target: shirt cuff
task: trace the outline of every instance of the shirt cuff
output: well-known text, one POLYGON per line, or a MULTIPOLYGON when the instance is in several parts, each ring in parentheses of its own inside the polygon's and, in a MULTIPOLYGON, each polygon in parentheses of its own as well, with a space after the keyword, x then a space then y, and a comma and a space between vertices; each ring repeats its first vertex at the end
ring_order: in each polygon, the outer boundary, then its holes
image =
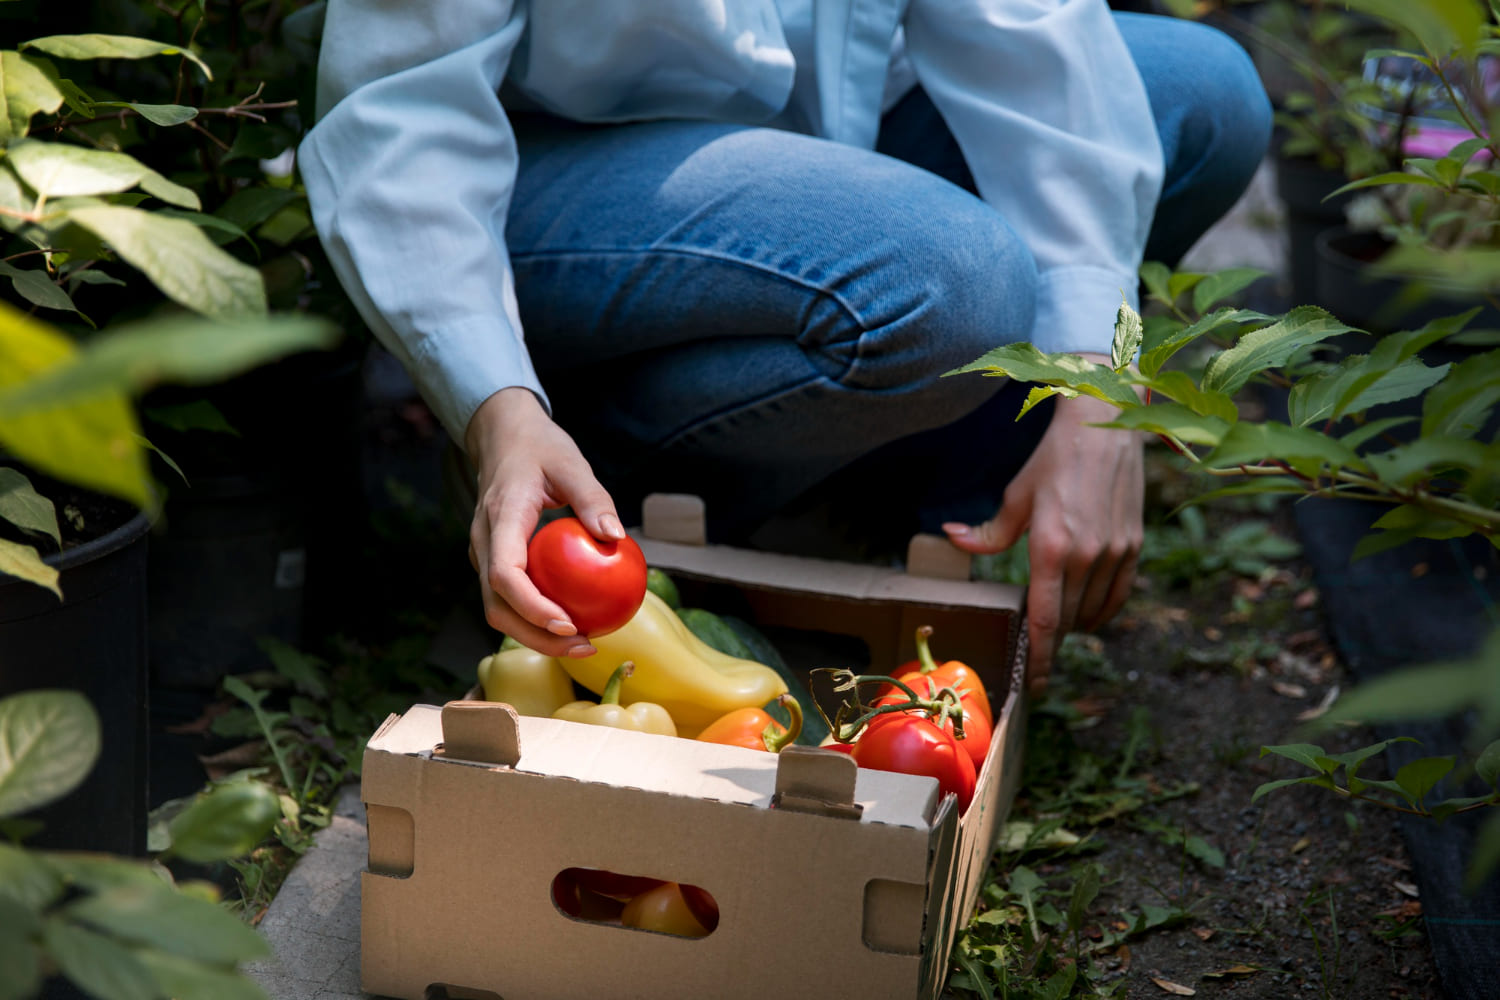
POLYGON ((465 321, 458 321, 422 338, 413 357, 413 377, 419 389, 452 439, 462 446, 470 419, 481 404, 496 392, 508 387, 524 387, 531 390, 550 414, 550 405, 522 341, 503 323, 481 316, 465 321))
POLYGON ((1122 299, 1134 309, 1138 309, 1138 279, 1135 274, 1092 267, 1070 267, 1047 270, 1039 276, 1032 342, 1043 353, 1111 353, 1115 322, 1122 299))

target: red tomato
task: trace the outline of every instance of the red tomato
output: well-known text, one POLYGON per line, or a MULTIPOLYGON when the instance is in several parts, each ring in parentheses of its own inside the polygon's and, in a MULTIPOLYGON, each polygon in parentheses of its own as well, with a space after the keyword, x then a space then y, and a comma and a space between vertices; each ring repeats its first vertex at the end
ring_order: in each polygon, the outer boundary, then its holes
POLYGON ((867 768, 935 777, 938 781, 941 793, 954 793, 957 797, 960 814, 967 808, 975 793, 976 773, 972 760, 953 737, 928 719, 917 714, 894 713, 881 717, 890 721, 868 726, 854 745, 852 756, 858 765, 867 768))
POLYGON ((549 522, 534 534, 527 548, 527 572, 537 589, 564 609, 582 636, 604 635, 628 623, 640 607, 646 591, 647 563, 637 543, 628 537, 618 541, 600 541, 594 538, 576 517, 562 517, 549 522))
MULTIPOLYGON (((970 758, 977 773, 982 767, 992 742, 993 728, 986 716, 975 707, 970 691, 963 691, 960 697, 960 704, 963 709, 963 739, 957 739, 951 719, 945 717, 942 728, 946 732, 951 733, 970 758)), ((907 703, 906 695, 898 690, 894 693, 882 696, 875 702, 876 706, 907 703)), ((924 694, 921 684, 912 689, 924 694)), ((876 721, 888 716, 877 716, 876 721)))

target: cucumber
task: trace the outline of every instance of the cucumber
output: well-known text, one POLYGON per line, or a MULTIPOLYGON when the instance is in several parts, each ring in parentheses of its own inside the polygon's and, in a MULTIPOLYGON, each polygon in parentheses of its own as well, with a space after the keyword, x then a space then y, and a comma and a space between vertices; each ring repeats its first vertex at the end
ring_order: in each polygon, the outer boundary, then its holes
POLYGON ((681 608, 681 602, 678 589, 674 582, 666 572, 658 568, 650 567, 647 573, 647 589, 654 593, 670 607, 676 610, 681 608))

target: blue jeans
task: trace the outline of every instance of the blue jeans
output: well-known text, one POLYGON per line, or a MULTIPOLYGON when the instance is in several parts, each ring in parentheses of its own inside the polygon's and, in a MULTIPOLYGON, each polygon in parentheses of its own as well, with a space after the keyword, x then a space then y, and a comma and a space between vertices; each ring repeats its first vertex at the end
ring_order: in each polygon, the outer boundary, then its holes
MULTIPOLYGON (((926 95, 917 89, 886 115, 875 152, 780 130, 683 120, 593 127, 535 114, 515 116, 521 167, 506 229, 528 347, 561 426, 574 436, 628 523, 638 523, 640 497, 654 491, 698 493, 706 499, 711 540, 740 541, 767 517, 808 496, 847 497, 851 513, 874 510, 891 540, 951 519, 975 522, 993 515, 1006 484, 1045 430, 1045 413, 1014 421, 1025 388, 977 375, 940 379, 940 375, 1030 331, 1037 274, 1031 256, 1000 214, 979 199, 956 143, 926 95)), ((1197 24, 1159 16, 1118 14, 1117 21, 1142 73, 1166 156, 1166 179, 1145 259, 1175 262, 1241 195, 1265 153, 1271 110, 1250 60, 1228 36, 1197 24)))

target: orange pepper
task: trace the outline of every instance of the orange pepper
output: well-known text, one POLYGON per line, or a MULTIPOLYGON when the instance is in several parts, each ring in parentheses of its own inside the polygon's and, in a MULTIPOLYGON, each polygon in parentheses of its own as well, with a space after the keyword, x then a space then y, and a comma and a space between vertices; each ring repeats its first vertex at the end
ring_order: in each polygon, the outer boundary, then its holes
POLYGON ((696 738, 701 741, 767 751, 775 753, 794 741, 800 733, 803 717, 800 705, 790 693, 783 693, 776 699, 789 713, 790 727, 784 727, 761 708, 741 708, 725 714, 701 731, 696 738))
MULTIPOLYGON (((938 664, 933 657, 927 642, 933 631, 931 626, 923 625, 916 630, 917 659, 901 666, 892 676, 919 692, 928 690, 926 681, 931 680, 937 689, 952 687, 989 723, 993 724, 993 714, 983 681, 976 671, 961 661, 951 660, 938 664)), ((895 694, 898 689, 890 688, 881 694, 895 694)))

